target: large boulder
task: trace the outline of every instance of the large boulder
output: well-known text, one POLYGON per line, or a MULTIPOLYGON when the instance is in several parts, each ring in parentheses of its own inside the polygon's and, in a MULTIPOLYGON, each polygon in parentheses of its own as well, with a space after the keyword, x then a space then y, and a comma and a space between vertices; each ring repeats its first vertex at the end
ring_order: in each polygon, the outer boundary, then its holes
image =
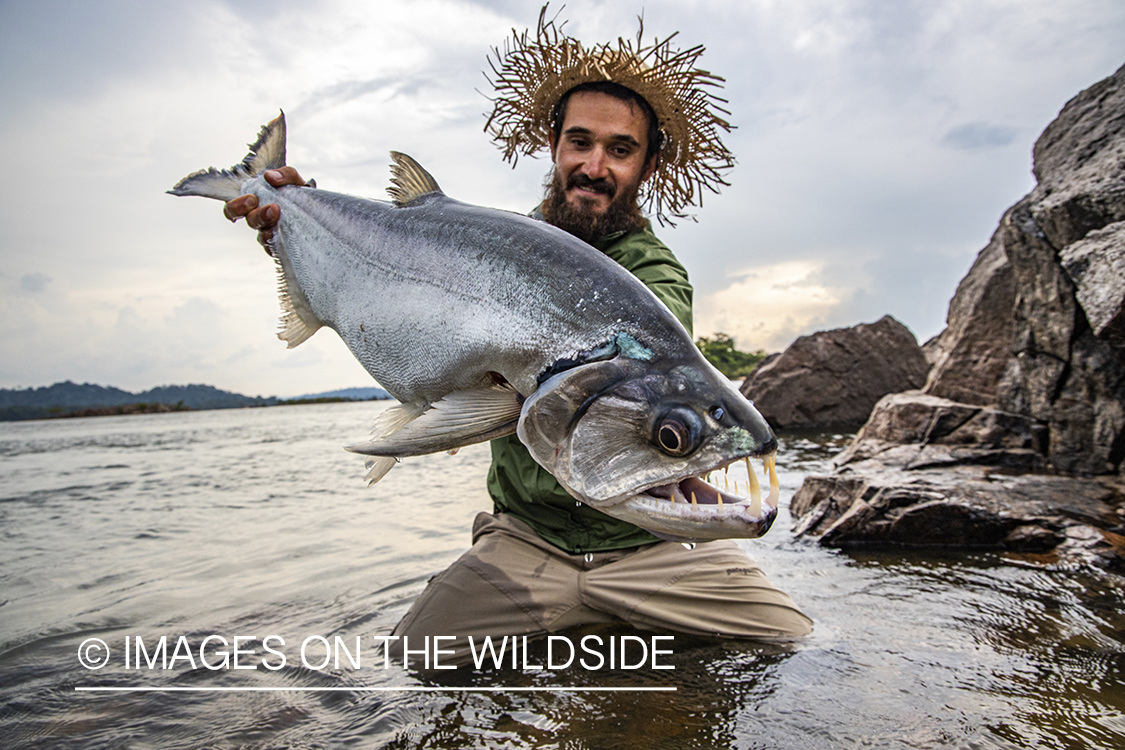
POLYGON ((887 394, 920 387, 924 382, 929 365, 913 334, 900 322, 888 315, 873 323, 822 332, 799 338, 782 354, 764 362, 744 382, 740 389, 775 428, 816 427, 854 427, 862 424, 880 398, 887 394))
POLYGON ((1125 570, 1125 200, 1125 67, 1071 100, 1037 142, 1034 151, 1035 189, 1009 209, 950 304, 946 330, 926 347, 934 365, 922 391, 898 393, 881 400, 851 445, 836 460, 833 475, 808 478, 793 500, 791 510, 798 517, 797 532, 830 545, 872 544, 983 546, 1099 561, 1125 570))

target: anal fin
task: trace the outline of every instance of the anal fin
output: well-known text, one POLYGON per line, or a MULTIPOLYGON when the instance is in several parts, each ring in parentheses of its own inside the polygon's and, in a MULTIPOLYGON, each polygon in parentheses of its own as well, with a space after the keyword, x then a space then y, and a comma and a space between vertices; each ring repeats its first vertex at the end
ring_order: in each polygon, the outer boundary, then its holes
MULTIPOLYGON (((397 403, 383 411, 375 420, 372 429, 373 440, 378 439, 385 440, 417 418, 425 411, 425 405, 413 403, 397 403)), ((394 456, 374 456, 365 460, 365 467, 368 471, 365 477, 366 483, 370 486, 378 482, 397 464, 399 459, 394 456)))
POLYGON ((369 470, 365 477, 365 481, 370 486, 376 483, 381 479, 398 463, 398 459, 394 457, 370 457, 365 462, 365 468, 369 470))
POLYGON ((323 325, 313 312, 304 294, 288 261, 288 257, 284 250, 276 245, 280 241, 276 234, 271 242, 270 251, 276 262, 278 278, 278 292, 282 313, 277 337, 287 343, 287 348, 294 348, 309 338, 323 325))

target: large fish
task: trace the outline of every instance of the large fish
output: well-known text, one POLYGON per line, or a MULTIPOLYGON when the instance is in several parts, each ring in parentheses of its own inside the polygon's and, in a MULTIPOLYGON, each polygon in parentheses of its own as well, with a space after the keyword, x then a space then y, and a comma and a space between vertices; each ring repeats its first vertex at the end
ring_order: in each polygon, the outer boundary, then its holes
POLYGON ((560 229, 518 214, 461 203, 444 195, 432 177, 408 156, 393 152, 391 202, 374 201, 307 187, 270 187, 260 173, 285 165, 284 115, 265 126, 243 162, 228 170, 205 169, 183 178, 169 193, 229 200, 247 193, 280 206, 282 218, 269 247, 278 267, 283 315, 279 336, 294 348, 322 326, 333 328, 374 379, 400 402, 378 417, 370 440, 347 449, 368 455, 369 481, 377 481, 402 457, 445 451, 516 432, 533 456, 578 500, 669 539, 684 541, 761 536, 776 516, 778 487, 774 464, 777 442, 761 414, 701 354, 685 329, 651 291, 614 261, 560 229), (720 490, 702 478, 735 462, 745 462, 748 498, 720 490), (750 459, 760 459, 771 486, 765 501, 750 459))

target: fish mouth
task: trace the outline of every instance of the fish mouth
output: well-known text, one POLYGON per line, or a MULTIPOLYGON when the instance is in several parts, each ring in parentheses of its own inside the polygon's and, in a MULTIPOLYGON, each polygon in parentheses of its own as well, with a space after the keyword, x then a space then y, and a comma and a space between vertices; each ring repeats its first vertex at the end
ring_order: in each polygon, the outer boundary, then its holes
POLYGON ((769 494, 763 497, 762 488, 749 457, 715 467, 700 474, 691 475, 645 489, 630 499, 634 504, 639 501, 661 515, 678 517, 686 521, 706 522, 714 520, 737 521, 759 525, 766 523, 766 530, 776 515, 779 497, 779 483, 776 471, 776 450, 757 458, 762 461, 762 468, 769 485, 769 494), (743 488, 740 477, 733 479, 733 489, 729 469, 740 461, 745 466, 747 477, 745 481, 746 496, 739 494, 743 488), (712 482, 718 472, 722 472, 724 488, 720 489, 717 484, 712 482))

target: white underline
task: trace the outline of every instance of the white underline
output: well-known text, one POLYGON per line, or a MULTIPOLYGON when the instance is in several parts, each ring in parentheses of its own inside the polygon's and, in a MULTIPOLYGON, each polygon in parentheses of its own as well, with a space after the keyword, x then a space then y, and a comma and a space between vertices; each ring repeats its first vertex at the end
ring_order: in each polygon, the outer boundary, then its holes
POLYGON ((673 692, 678 690, 676 686, 662 687, 440 687, 418 686, 392 687, 368 687, 364 686, 348 687, 156 687, 134 686, 101 687, 93 686, 76 686, 74 691, 89 692, 152 692, 161 693, 184 692, 379 692, 673 692))

